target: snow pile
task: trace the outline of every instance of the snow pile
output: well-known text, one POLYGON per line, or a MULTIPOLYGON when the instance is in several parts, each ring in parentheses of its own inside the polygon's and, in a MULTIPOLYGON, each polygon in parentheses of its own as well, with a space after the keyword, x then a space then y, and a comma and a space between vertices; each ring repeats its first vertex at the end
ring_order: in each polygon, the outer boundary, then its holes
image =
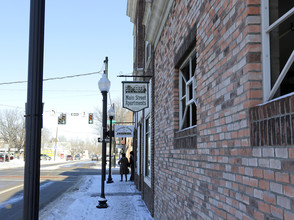
POLYGON ((99 209, 95 207, 98 205, 98 199, 100 198, 101 182, 101 175, 86 176, 76 185, 68 191, 63 194, 60 198, 54 201, 40 211, 39 218, 43 220, 82 219, 88 220, 95 219, 112 220, 116 219, 153 220, 144 202, 142 201, 140 192, 135 187, 134 182, 120 182, 120 175, 114 175, 112 176, 114 183, 109 184, 105 183, 105 196, 107 200, 108 208, 104 209, 99 209))
MULTIPOLYGON (((25 163, 23 159, 16 159, 18 158, 11 160, 8 162, 0 162, 0 170, 6 169, 17 168, 23 168, 25 163)), ((56 158, 56 160, 53 159, 49 160, 41 160, 40 163, 41 166, 45 165, 49 165, 61 163, 67 162, 67 164, 71 164, 70 163, 74 164, 77 161, 71 161, 73 162, 67 161, 63 160, 65 159, 56 158)), ((54 169, 51 167, 52 168, 46 167, 42 167, 39 169, 54 169)), ((64 163, 63 165, 59 165, 54 168, 56 169, 60 167, 60 166, 64 166, 64 163)))
POLYGON ((10 160, 9 162, 5 161, 7 162, 0 162, 0 170, 4 169, 13 168, 17 168, 24 167, 24 160, 20 159, 12 159, 14 160, 10 160))

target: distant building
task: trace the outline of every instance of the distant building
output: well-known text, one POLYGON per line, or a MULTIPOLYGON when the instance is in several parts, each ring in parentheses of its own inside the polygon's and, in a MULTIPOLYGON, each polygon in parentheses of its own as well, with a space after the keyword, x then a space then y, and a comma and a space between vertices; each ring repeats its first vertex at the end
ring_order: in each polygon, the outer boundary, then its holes
POLYGON ((136 138, 134 142, 136 165, 136 173, 135 182, 142 195, 145 202, 155 219, 294 219, 294 88, 294 1, 260 0, 211 1, 189 0, 182 1, 168 0, 127 0, 127 14, 134 25, 134 69, 135 81, 150 81, 150 104, 148 109, 135 113, 136 129, 136 138))

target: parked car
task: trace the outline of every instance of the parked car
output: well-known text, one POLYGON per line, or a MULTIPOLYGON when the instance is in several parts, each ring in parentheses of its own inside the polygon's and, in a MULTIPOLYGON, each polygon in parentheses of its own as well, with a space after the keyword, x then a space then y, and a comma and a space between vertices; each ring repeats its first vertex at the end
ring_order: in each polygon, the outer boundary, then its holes
POLYGON ((43 160, 51 160, 52 158, 46 154, 40 154, 40 159, 43 160))
MULTIPOLYGON (((2 162, 6 161, 5 155, 4 154, 0 154, 0 162, 2 162)), ((8 160, 8 157, 7 158, 8 160)))
POLYGON ((71 155, 67 155, 66 157, 66 161, 71 160, 73 160, 73 156, 71 155))
POLYGON ((1 153, 0 156, 0 162, 4 162, 4 161, 8 162, 9 160, 7 159, 9 159, 7 154, 5 154, 1 153))
POLYGON ((75 155, 75 160, 80 160, 81 159, 79 154, 75 155))
POLYGON ((91 160, 94 161, 98 161, 98 155, 93 155, 91 160))

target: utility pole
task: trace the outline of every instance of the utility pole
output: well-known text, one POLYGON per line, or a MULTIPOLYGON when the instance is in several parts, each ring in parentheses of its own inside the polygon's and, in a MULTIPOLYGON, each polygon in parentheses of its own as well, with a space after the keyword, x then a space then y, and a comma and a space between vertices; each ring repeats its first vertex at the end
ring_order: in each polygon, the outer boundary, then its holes
POLYGON ((103 130, 102 149, 102 163, 101 182, 101 195, 99 201, 98 199, 99 204, 95 207, 100 208, 108 208, 107 201, 105 198, 104 187, 105 187, 106 165, 106 146, 107 118, 107 94, 110 88, 111 82, 108 80, 107 73, 108 60, 106 56, 105 65, 106 65, 105 70, 105 71, 102 77, 98 82, 98 86, 102 94, 102 113, 103 117, 102 124, 103 130))
POLYGON ((43 110, 42 98, 43 84, 43 65, 44 43, 44 31, 45 9, 45 0, 30 0, 30 20, 29 43, 28 75, 27 97, 26 112, 26 129, 25 162, 24 185, 23 208, 23 220, 38 220, 39 212, 39 202, 40 180, 40 159, 41 137, 42 120, 43 110))
POLYGON ((106 57, 104 61, 105 65, 105 69, 104 74, 105 72, 107 79, 108 77, 108 57, 106 57))
MULTIPOLYGON (((102 157, 102 167, 103 181, 107 180, 106 179, 106 143, 105 140, 102 144, 102 155, 105 155, 105 157, 102 157)), ((105 120, 105 123, 103 125, 103 134, 106 135, 102 138, 104 139, 106 138, 107 126, 107 97, 106 95, 105 105, 102 107, 104 107, 103 112, 103 120, 105 120)), ((104 62, 105 64, 105 72, 107 79, 108 77, 108 57, 106 57, 104 62)))
POLYGON ((56 136, 55 140, 54 153, 54 162, 56 159, 56 155, 57 143, 58 131, 58 127, 56 127, 56 136))

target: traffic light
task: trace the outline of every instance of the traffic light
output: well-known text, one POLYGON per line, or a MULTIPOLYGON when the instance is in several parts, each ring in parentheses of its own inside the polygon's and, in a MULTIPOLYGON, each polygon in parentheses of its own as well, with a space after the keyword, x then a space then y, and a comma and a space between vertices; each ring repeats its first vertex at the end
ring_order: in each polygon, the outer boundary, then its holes
POLYGON ((66 124, 66 114, 62 114, 61 117, 62 115, 61 120, 62 118, 62 124, 66 124))
POLYGON ((58 124, 66 124, 66 114, 62 114, 64 113, 60 114, 60 116, 58 118, 58 124))
POLYGON ((58 124, 62 124, 62 120, 60 116, 58 118, 58 124))
POLYGON ((89 113, 88 123, 91 124, 93 124, 93 113, 89 113))

